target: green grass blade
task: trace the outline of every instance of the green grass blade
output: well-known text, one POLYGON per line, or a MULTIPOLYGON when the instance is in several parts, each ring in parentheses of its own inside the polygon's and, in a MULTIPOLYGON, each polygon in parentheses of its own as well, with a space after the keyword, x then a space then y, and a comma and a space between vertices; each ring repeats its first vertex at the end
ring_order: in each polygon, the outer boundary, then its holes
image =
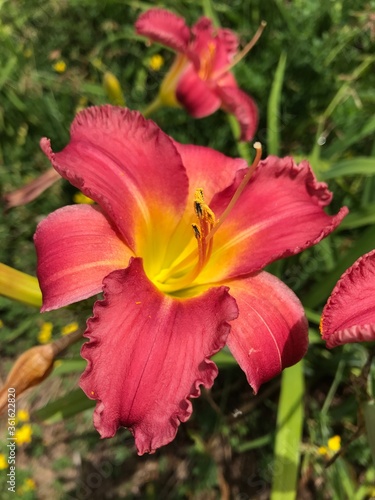
POLYGON ((366 428, 367 435, 369 444, 371 451, 374 463, 375 465, 375 401, 365 402, 363 409, 366 428))
POLYGON ((66 395, 48 404, 43 408, 42 408, 35 413, 36 418, 49 423, 53 423, 61 421, 71 417, 79 413, 95 406, 96 402, 88 398, 81 389, 74 389, 66 395))
POLYGON ((267 150, 269 155, 279 155, 280 145, 280 104, 282 88, 284 78, 287 56, 285 52, 283 52, 280 57, 273 81, 269 99, 268 101, 267 118, 268 125, 267 128, 267 150))
POLYGON ((329 170, 320 173, 320 178, 323 180, 327 180, 344 176, 365 175, 371 175, 375 174, 375 158, 371 157, 359 157, 347 160, 343 160, 332 165, 332 166, 329 170))
POLYGON ((292 500, 296 499, 297 484, 300 456, 300 445, 303 423, 303 401, 304 389, 303 366, 302 361, 297 364, 285 370, 282 375, 281 391, 277 419, 277 430, 275 446, 275 455, 274 472, 272 485, 271 500, 292 500))

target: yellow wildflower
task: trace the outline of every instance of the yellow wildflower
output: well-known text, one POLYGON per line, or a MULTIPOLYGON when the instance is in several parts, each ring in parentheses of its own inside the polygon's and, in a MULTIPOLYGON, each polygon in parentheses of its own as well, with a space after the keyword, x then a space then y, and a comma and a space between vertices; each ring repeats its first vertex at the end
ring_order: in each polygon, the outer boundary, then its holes
POLYGON ((35 481, 31 478, 27 478, 24 482, 22 486, 24 490, 24 491, 28 491, 35 490, 36 486, 36 485, 35 481))
POLYGON ((326 455, 328 454, 328 450, 327 447, 323 446, 320 446, 318 449, 318 453, 321 455, 326 455))
POLYGON ((154 54, 149 60, 148 64, 151 69, 155 71, 159 71, 162 66, 163 66, 164 62, 164 61, 163 57, 159 54, 154 54))
POLYGON ((67 65, 66 64, 63 60, 59 60, 54 64, 53 65, 53 69, 58 73, 64 73, 66 70, 67 65))
POLYGON ((92 199, 86 196, 82 193, 80 192, 78 192, 74 194, 73 199, 74 203, 81 204, 91 204, 96 203, 92 199))
POLYGON ((21 409, 17 411, 16 417, 18 422, 28 422, 30 418, 29 412, 27 410, 21 409))
POLYGON ((52 335, 53 324, 50 322, 46 322, 42 324, 42 325, 37 338, 38 338, 39 343, 43 344, 47 344, 51 339, 52 335))
POLYGON ((0 319, 0 327, 1 329, 4 325, 3 321, 0 319))
POLYGON ((341 447, 341 438, 339 435, 335 435, 328 440, 328 448, 335 453, 339 451, 341 447))
POLYGON ((31 425, 27 424, 23 425, 23 426, 16 430, 15 436, 17 445, 21 445, 31 443, 32 439, 32 429, 31 425))
POLYGON ((8 467, 8 463, 7 462, 4 454, 0 454, 0 470, 3 470, 7 468, 8 467))
POLYGON ((74 332, 78 330, 79 326, 77 322, 73 322, 64 326, 61 330, 61 334, 63 335, 67 335, 74 332))

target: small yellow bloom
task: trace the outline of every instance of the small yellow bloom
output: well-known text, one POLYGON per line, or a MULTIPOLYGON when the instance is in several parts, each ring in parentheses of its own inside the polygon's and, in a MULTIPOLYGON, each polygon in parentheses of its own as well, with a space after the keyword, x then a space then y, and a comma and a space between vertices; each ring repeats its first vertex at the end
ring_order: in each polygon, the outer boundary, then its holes
POLYGON ((39 343, 43 344, 47 344, 51 339, 52 335, 53 324, 50 322, 46 322, 42 324, 42 325, 37 338, 38 338, 39 343))
POLYGON ((31 425, 27 424, 23 425, 23 426, 16 430, 15 436, 17 445, 21 445, 31 443, 32 439, 32 429, 31 425))
POLYGON ((4 454, 0 454, 0 470, 3 470, 7 468, 8 467, 8 463, 7 462, 4 454))
POLYGON ((28 491, 35 490, 36 486, 36 485, 35 481, 31 478, 27 478, 24 482, 22 486, 24 491, 28 491))
POLYGON ((30 418, 29 412, 27 410, 19 409, 16 416, 18 422, 28 422, 30 418))
POLYGON ((81 96, 79 99, 78 103, 75 110, 75 113, 77 113, 84 109, 86 106, 87 108, 88 100, 86 96, 81 96))
POLYGON ((4 325, 3 321, 0 319, 0 327, 1 329, 4 325))
POLYGON ((78 330, 79 326, 77 322, 73 322, 68 324, 61 329, 61 334, 63 335, 67 335, 74 332, 78 330))
POLYGON ((337 452, 341 449, 341 438, 339 435, 335 435, 328 440, 328 448, 332 451, 336 453, 337 452))
POLYGON ((66 70, 67 65, 66 64, 63 60, 59 60, 52 66, 54 70, 58 73, 64 73, 66 70))
POLYGON ((80 192, 78 192, 73 195, 73 199, 74 203, 81 204, 91 204, 96 203, 92 199, 86 196, 82 193, 80 192))
POLYGON ((327 447, 323 446, 320 446, 318 449, 318 453, 321 455, 326 455, 328 454, 328 450, 327 447))
POLYGON ((159 54, 154 54, 149 60, 148 64, 151 69, 155 71, 159 71, 164 64, 164 60, 163 57, 159 54))

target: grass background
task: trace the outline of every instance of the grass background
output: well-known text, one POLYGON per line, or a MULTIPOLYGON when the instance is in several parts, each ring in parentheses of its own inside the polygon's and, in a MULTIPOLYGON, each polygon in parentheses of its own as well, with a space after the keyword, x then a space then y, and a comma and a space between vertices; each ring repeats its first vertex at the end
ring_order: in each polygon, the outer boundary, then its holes
MULTIPOLYGON (((92 410, 77 388, 77 380, 83 368, 78 346, 66 355, 61 366, 38 389, 21 399, 19 406, 32 412, 33 442, 18 449, 18 484, 32 476, 37 488, 16 493, 21 498, 95 499, 136 498, 204 499, 231 498, 238 500, 271 498, 362 499, 375 497, 375 472, 363 421, 364 402, 374 396, 373 345, 352 345, 328 351, 320 339, 317 328, 321 309, 339 275, 360 255, 375 248, 375 90, 374 53, 375 31, 375 2, 366 0, 317 2, 312 0, 196 1, 165 2, 98 0, 28 0, 0 0, 0 184, 2 194, 16 188, 45 171, 49 164, 37 145, 42 136, 50 137, 55 150, 61 149, 69 140, 69 126, 79 108, 109 102, 103 84, 104 71, 109 70, 120 80, 128 108, 143 110, 156 95, 160 83, 174 58, 171 52, 155 44, 149 47, 134 32, 133 24, 141 12, 156 5, 170 9, 186 18, 190 25, 211 8, 221 25, 237 32, 244 46, 264 19, 268 24, 263 36, 251 53, 233 69, 240 87, 254 97, 260 109, 260 123, 256 139, 261 141, 267 154, 293 155, 296 159, 308 158, 318 178, 327 181, 334 194, 332 213, 345 203, 352 211, 337 232, 312 249, 271 266, 270 270, 281 277, 298 295, 306 307, 311 324, 311 345, 299 375, 297 420, 290 419, 294 379, 273 379, 254 397, 241 371, 227 356, 219 359, 220 373, 213 389, 194 402, 194 415, 180 429, 175 441, 152 456, 137 457, 130 434, 122 429, 113 440, 100 441, 91 421, 92 410), (343 454, 326 469, 328 458, 317 451, 334 435, 341 435, 343 454), (150 56, 161 53, 165 63, 158 72, 149 68, 150 56), (53 67, 58 60, 66 62, 66 70, 59 74, 53 67), (295 435, 299 453, 287 448, 295 435), (284 442, 279 429, 289 431, 284 442), (286 423, 280 426, 283 406, 286 423), (279 404, 280 384, 285 392, 279 404), (297 484, 292 483, 295 470, 298 474, 297 484), (302 418, 301 439, 297 428, 302 418)), ((73 202, 74 188, 61 180, 29 205, 0 213, 0 261, 34 275, 36 261, 32 238, 38 220, 57 208, 73 202)), ((3 380, 16 355, 35 344, 42 322, 53 321, 56 339, 64 325, 77 320, 82 328, 90 314, 92 301, 41 316, 33 309, 0 297, 0 376, 3 380)), ((182 110, 162 109, 152 116, 158 124, 178 141, 209 146, 235 157, 244 151, 234 138, 228 117, 220 111, 205 119, 194 120, 182 110)), ((1 499, 14 498, 6 493, 5 474, 0 470, 1 499)), ((5 422, 0 423, 0 432, 6 436, 5 422)))

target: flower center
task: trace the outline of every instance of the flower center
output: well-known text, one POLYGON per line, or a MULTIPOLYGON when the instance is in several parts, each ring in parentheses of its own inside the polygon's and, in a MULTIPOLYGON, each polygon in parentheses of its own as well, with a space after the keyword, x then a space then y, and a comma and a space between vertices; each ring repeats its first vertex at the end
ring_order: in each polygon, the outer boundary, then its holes
POLYGON ((197 247, 184 258, 178 257, 168 269, 163 269, 154 280, 160 290, 166 293, 173 293, 183 289, 193 287, 197 278, 209 261, 213 248, 214 236, 225 220, 226 220, 250 179, 260 161, 262 153, 261 143, 257 142, 253 144, 256 150, 256 154, 255 158, 235 192, 229 203, 219 219, 216 219, 215 214, 205 202, 202 188, 196 189, 194 197, 194 210, 197 220, 196 222, 192 224, 193 233, 197 243, 197 247))

